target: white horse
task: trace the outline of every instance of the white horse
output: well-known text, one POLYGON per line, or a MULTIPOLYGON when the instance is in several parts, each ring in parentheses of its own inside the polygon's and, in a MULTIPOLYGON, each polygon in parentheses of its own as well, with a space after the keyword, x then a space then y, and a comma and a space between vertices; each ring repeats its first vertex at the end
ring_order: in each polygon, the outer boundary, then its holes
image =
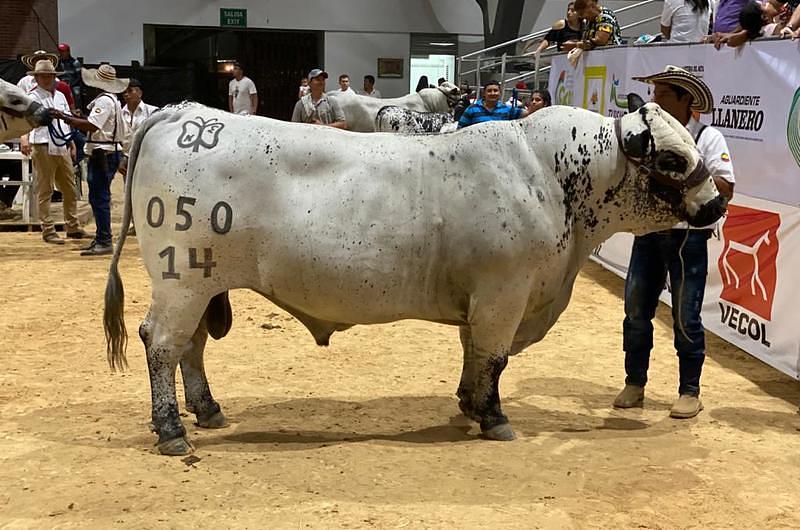
POLYGON ((18 137, 29 132, 36 127, 47 125, 52 121, 52 116, 48 110, 30 97, 19 87, 0 79, 0 142, 4 142, 18 137))

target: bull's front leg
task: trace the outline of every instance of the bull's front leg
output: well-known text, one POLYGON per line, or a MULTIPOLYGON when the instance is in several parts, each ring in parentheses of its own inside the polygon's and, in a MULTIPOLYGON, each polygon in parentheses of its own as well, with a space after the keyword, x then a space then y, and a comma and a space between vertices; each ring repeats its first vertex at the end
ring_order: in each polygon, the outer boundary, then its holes
POLYGON ((460 328, 460 335, 464 353, 464 365, 458 391, 460 409, 466 416, 480 423, 482 433, 487 439, 506 441, 513 440, 516 436, 501 407, 499 392, 499 379, 506 365, 521 311, 509 311, 507 304, 505 308, 496 307, 486 308, 471 316, 471 325, 460 328))

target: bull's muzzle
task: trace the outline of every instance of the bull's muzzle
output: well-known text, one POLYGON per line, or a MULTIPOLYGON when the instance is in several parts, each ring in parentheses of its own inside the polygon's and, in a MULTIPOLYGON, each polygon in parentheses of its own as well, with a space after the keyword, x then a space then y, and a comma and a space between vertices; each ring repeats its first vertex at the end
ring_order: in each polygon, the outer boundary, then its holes
POLYGON ((701 205, 695 216, 690 216, 686 219, 690 225, 696 227, 702 227, 710 225, 714 223, 724 215, 727 209, 728 199, 719 193, 715 198, 701 205))
POLYGON ((39 103, 34 101, 28 108, 25 113, 25 119, 32 125, 37 126, 47 126, 52 122, 53 118, 51 111, 39 103))

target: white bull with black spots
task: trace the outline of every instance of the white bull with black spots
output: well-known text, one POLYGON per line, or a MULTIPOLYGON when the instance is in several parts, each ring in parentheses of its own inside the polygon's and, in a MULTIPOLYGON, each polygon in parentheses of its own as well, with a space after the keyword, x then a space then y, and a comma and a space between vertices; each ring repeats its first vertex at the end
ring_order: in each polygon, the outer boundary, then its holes
POLYGON ((457 125, 450 113, 444 112, 439 113, 433 112, 420 112, 393 106, 386 106, 380 109, 375 120, 375 131, 380 132, 389 132, 405 134, 420 134, 456 131, 457 125))
POLYGON ((375 123, 378 112, 383 106, 393 106, 420 112, 430 112, 443 113, 451 109, 460 96, 460 89, 451 83, 446 82, 435 88, 428 88, 397 98, 381 99, 348 92, 333 91, 326 93, 330 97, 334 97, 341 107, 346 119, 348 130, 358 132, 376 132, 375 123))
POLYGON ((29 132, 36 127, 48 125, 53 121, 49 110, 29 96, 17 86, 0 79, 0 142, 5 142, 19 137, 29 132))
POLYGON ((446 135, 363 135, 329 128, 235 115, 193 104, 164 109, 146 122, 133 141, 122 230, 109 271, 104 320, 111 368, 125 367, 124 297, 118 264, 133 213, 143 260, 152 282, 152 302, 138 332, 145 345, 152 391, 152 422, 162 454, 181 455, 193 450, 179 415, 175 384, 177 365, 182 369, 187 406, 202 427, 223 427, 227 420, 210 392, 202 358, 208 334, 219 340, 232 326, 228 290, 252 289, 299 319, 320 345, 327 345, 332 334, 355 325, 418 319, 458 326, 465 360, 457 394, 462 412, 479 423, 485 438, 509 441, 515 435, 501 408, 498 383, 509 356, 542 339, 568 304, 576 275, 597 245, 618 231, 646 232, 671 226, 680 219, 703 226, 722 216, 725 204, 700 161, 692 138, 682 125, 653 103, 616 121, 582 109, 552 106, 522 120, 481 124, 446 135))

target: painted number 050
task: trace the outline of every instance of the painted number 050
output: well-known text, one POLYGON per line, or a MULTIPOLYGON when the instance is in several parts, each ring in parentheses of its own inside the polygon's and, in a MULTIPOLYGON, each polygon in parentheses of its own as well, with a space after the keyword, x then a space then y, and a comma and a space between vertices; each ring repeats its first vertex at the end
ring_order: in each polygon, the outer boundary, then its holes
MULTIPOLYGON (((219 201, 213 207, 211 211, 210 220, 211 227, 214 232, 218 234, 225 234, 229 232, 231 228, 233 219, 232 207, 225 201, 219 201)), ((193 218, 189 208, 194 206, 197 200, 196 198, 184 196, 179 196, 176 205, 176 214, 178 218, 174 228, 177 231, 187 231, 193 224, 193 218)), ((158 228, 163 225, 165 218, 165 207, 164 202, 159 196, 153 196, 148 203, 146 213, 147 223, 154 228, 158 228)))

